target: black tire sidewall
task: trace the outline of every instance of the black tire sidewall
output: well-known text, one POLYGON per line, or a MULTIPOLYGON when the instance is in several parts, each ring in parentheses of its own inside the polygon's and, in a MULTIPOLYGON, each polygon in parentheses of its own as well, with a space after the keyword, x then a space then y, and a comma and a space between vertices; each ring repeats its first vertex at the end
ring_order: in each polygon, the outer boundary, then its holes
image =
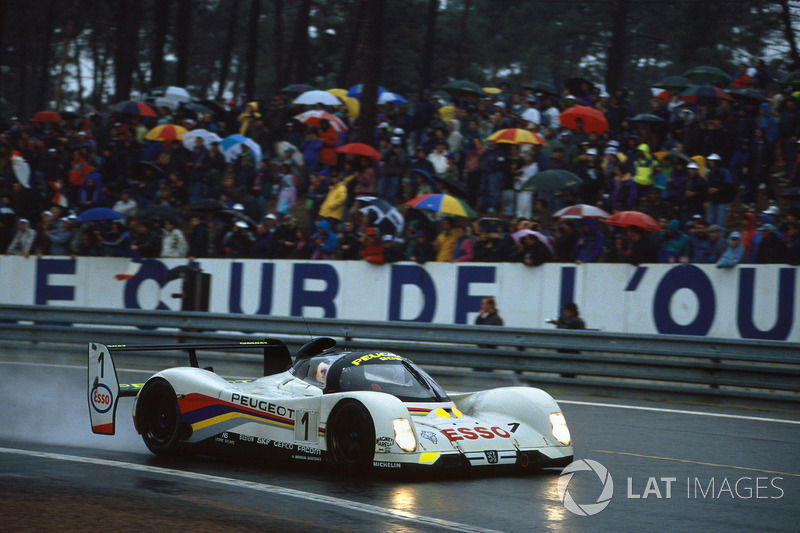
POLYGON ((152 453, 161 456, 173 456, 176 452, 176 446, 179 435, 181 415, 176 393, 170 383, 162 378, 154 378, 147 382, 140 393, 140 398, 137 404, 137 424, 145 444, 152 453), (161 428, 153 428, 156 422, 155 418, 162 412, 168 415, 171 427, 161 428))
POLYGON ((334 469, 353 474, 363 473, 372 467, 375 451, 375 433, 374 422, 367 408, 359 401, 352 399, 344 399, 336 405, 329 416, 326 433, 328 462, 334 469), (352 444, 344 441, 353 438, 347 434, 355 429, 358 431, 358 446, 360 450, 359 456, 355 458, 350 458, 343 456, 343 447, 352 444))

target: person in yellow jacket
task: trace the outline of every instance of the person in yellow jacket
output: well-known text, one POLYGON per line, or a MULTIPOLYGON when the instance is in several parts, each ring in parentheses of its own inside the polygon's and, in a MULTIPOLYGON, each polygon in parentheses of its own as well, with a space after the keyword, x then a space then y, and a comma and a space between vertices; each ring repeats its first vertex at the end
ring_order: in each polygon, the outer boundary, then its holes
POLYGON ((239 134, 244 135, 251 124, 254 123, 256 119, 261 117, 261 115, 258 111, 258 101, 253 101, 248 103, 245 110, 237 117, 240 124, 240 129, 239 134))
POLYGON ((336 231, 339 222, 343 219, 344 206, 348 196, 348 183, 354 179, 357 174, 352 174, 343 180, 340 177, 337 172, 333 172, 330 177, 331 181, 329 191, 319 209, 319 217, 323 219, 327 220, 331 223, 332 231, 336 231))
POLYGON ((645 143, 641 143, 637 148, 638 153, 633 162, 634 172, 633 179, 638 185, 640 190, 645 189, 642 193, 646 193, 646 189, 655 184, 656 168, 659 164, 657 160, 652 156, 649 145, 645 143))
POLYGON ((453 249, 458 238, 458 233, 454 227, 451 218, 444 218, 441 223, 441 231, 437 236, 433 244, 434 248, 436 251, 436 257, 435 261, 444 262, 448 261, 452 255, 453 249))

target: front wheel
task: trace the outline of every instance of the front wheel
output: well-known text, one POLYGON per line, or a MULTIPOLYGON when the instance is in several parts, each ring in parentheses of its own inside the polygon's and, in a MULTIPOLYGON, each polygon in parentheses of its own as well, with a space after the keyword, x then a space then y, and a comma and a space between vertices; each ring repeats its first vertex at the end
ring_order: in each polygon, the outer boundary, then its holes
POLYGON ((356 400, 348 399, 341 402, 334 408, 328 420, 326 435, 329 462, 334 468, 352 473, 363 472, 372 466, 375 450, 375 432, 373 419, 364 405, 356 400))
POLYGON ((176 454, 176 444, 178 440, 181 416, 177 396, 172 386, 165 379, 156 378, 147 382, 140 393, 140 398, 137 404, 137 423, 145 444, 152 453, 159 456, 170 456, 176 454))

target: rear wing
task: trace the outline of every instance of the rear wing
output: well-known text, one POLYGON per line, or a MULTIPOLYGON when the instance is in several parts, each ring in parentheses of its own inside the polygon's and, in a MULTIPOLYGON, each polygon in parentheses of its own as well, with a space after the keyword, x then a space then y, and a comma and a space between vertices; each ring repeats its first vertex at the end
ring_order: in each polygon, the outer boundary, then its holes
POLYGON ((288 348, 284 342, 276 339, 266 339, 262 341, 245 341, 233 343, 206 343, 155 345, 106 345, 92 342, 88 343, 88 399, 92 431, 97 434, 114 435, 117 404, 120 397, 135 397, 144 384, 130 383, 120 384, 112 357, 110 352, 187 351, 191 367, 199 367, 196 350, 229 350, 263 348, 264 354, 264 375, 270 375, 285 371, 291 366, 292 360, 288 348))

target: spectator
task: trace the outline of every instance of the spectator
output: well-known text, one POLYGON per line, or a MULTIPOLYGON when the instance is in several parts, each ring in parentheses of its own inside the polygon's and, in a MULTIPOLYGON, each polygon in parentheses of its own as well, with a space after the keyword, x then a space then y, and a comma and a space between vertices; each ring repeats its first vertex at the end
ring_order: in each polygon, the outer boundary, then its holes
MULTIPOLYGON (((705 221, 700 221, 690 235, 690 248, 689 259, 691 263, 715 263, 714 250, 713 248, 714 244, 709 235, 708 226, 705 221)), ((715 225, 718 231, 720 226, 715 225)))
POLYGON ((761 226, 761 239, 759 244, 755 262, 759 264, 766 264, 783 263, 785 260, 786 248, 786 244, 781 235, 776 231, 776 227, 772 224, 767 223, 761 226))
POLYGON ((501 207, 504 178, 503 172, 505 164, 506 155, 503 149, 497 146, 495 142, 489 140, 487 149, 481 154, 479 163, 480 181, 480 209, 487 213, 496 213, 501 207))
POLYGON ((719 225, 722 230, 726 228, 728 210, 731 203, 735 198, 737 191, 729 171, 721 166, 721 157, 713 152, 707 159, 709 165, 709 169, 706 177, 708 184, 708 208, 707 223, 719 225))
POLYGON ((30 254, 33 244, 37 237, 37 231, 30 227, 30 223, 26 218, 22 218, 17 221, 17 229, 5 253, 7 255, 21 255, 27 258, 30 254))
POLYGON ((517 259, 527 266, 539 266, 544 263, 551 260, 553 255, 549 247, 536 236, 532 234, 526 234, 521 237, 519 243, 517 252, 513 258, 517 259))
POLYGON ((323 219, 329 222, 331 229, 335 231, 337 226, 343 217, 344 207, 348 197, 348 183, 354 179, 355 175, 349 176, 342 181, 338 173, 334 172, 330 176, 331 182, 330 189, 319 209, 319 216, 323 219))
POLYGON ((598 229, 596 220, 592 218, 584 218, 581 223, 580 232, 575 247, 575 264, 594 262, 599 260, 605 245, 605 237, 598 229))
POLYGON ((406 255, 409 260, 414 261, 420 264, 435 260, 436 256, 436 253, 432 244, 427 238, 426 232, 422 230, 418 230, 414 235, 414 239, 410 245, 406 255))
POLYGON ((247 223, 241 220, 234 223, 224 237, 222 242, 222 246, 225 257, 232 258, 245 258, 250 256, 251 248, 255 239, 248 229, 247 223))
POLYGON ((395 136, 390 139, 390 148, 383 153, 383 164, 378 184, 378 196, 393 205, 397 204, 399 197, 400 183, 402 178, 405 173, 408 162, 408 157, 406 151, 401 145, 402 141, 400 137, 395 136))
POLYGON ((554 247, 555 253, 555 260, 561 262, 574 262, 576 259, 576 250, 578 241, 580 236, 576 230, 574 220, 566 219, 561 219, 555 239, 554 247))
POLYGON ((280 164, 280 171, 279 180, 281 185, 278 197, 277 212, 280 219, 287 215, 291 214, 297 200, 297 179, 290 171, 289 165, 285 164, 280 164))
POLYGON ((439 262, 443 262, 447 261, 451 258, 453 249, 458 238, 458 235, 455 229, 451 218, 447 217, 441 221, 441 230, 434 241, 433 246, 436 251, 436 257, 435 261, 439 262))
POLYGON ((356 260, 361 258, 362 237, 356 230, 354 222, 348 219, 343 223, 343 230, 338 239, 338 248, 337 253, 338 259, 345 260, 356 260))
POLYGON ((787 245, 785 255, 786 263, 790 265, 796 266, 800 265, 800 224, 796 221, 791 221, 786 224, 785 233, 787 245))
POLYGON ((138 215, 138 204, 136 200, 132 198, 131 189, 124 189, 120 194, 119 199, 113 204, 113 209, 121 214, 126 218, 135 217, 138 215))
POLYGON ((695 162, 687 164, 687 168, 689 173, 685 193, 685 203, 682 212, 685 217, 681 220, 685 220, 693 215, 698 214, 702 216, 704 213, 704 205, 707 199, 708 184, 704 178, 700 175, 698 166, 695 162))
POLYGON ((190 217, 190 226, 191 228, 188 239, 188 256, 190 261, 194 261, 195 258, 207 257, 209 245, 209 237, 208 226, 198 213, 193 213, 190 217))
POLYGON ((743 260, 745 253, 745 249, 741 242, 741 236, 739 232, 734 231, 729 234, 728 239, 727 246, 722 255, 716 264, 716 268, 730 268, 735 266, 743 260))
POLYGON ((688 262, 689 254, 690 240, 688 236, 680 230, 680 222, 675 219, 671 219, 667 224, 666 228, 660 232, 656 239, 658 247, 658 252, 657 261, 660 263, 667 263, 688 262))
POLYGON ((50 242, 50 248, 49 255, 56 256, 65 256, 70 255, 69 244, 72 234, 71 224, 67 218, 62 218, 54 222, 54 228, 45 231, 45 236, 50 242))
POLYGON ((721 236, 723 233, 719 225, 714 224, 708 227, 708 237, 709 235, 711 253, 710 258, 712 263, 716 263, 720 258, 726 247, 726 242, 721 236))
POLYGON ((372 227, 367 227, 364 232, 364 239, 360 253, 362 258, 371 264, 380 265, 384 264, 384 248, 381 242, 376 228, 372 227))
POLYGON ((109 230, 102 235, 101 241, 104 251, 104 255, 115 257, 132 257, 132 251, 131 246, 133 241, 131 233, 119 222, 112 222, 109 230))
POLYGON ((162 240, 161 253, 161 258, 181 258, 186 257, 189 249, 188 241, 180 228, 178 228, 174 220, 168 219, 164 221, 164 228, 162 240))
POLYGON ((337 235, 333 231, 330 224, 327 220, 322 220, 317 223, 317 232, 313 235, 314 245, 314 249, 310 259, 331 259, 336 251, 338 242, 337 235))
POLYGON ((456 235, 456 239, 452 251, 452 255, 448 261, 453 262, 468 262, 473 260, 473 242, 465 226, 459 226, 455 229, 456 235))
POLYGON ((579 315, 578 306, 573 302, 567 302, 562 306, 562 311, 558 318, 547 320, 548 323, 556 325, 557 328, 562 329, 585 329, 586 327, 584 320, 579 315))
POLYGON ((276 253, 276 225, 277 217, 273 214, 268 214, 261 223, 256 226, 256 233, 255 240, 249 254, 254 258, 267 259, 275 258, 276 253))

